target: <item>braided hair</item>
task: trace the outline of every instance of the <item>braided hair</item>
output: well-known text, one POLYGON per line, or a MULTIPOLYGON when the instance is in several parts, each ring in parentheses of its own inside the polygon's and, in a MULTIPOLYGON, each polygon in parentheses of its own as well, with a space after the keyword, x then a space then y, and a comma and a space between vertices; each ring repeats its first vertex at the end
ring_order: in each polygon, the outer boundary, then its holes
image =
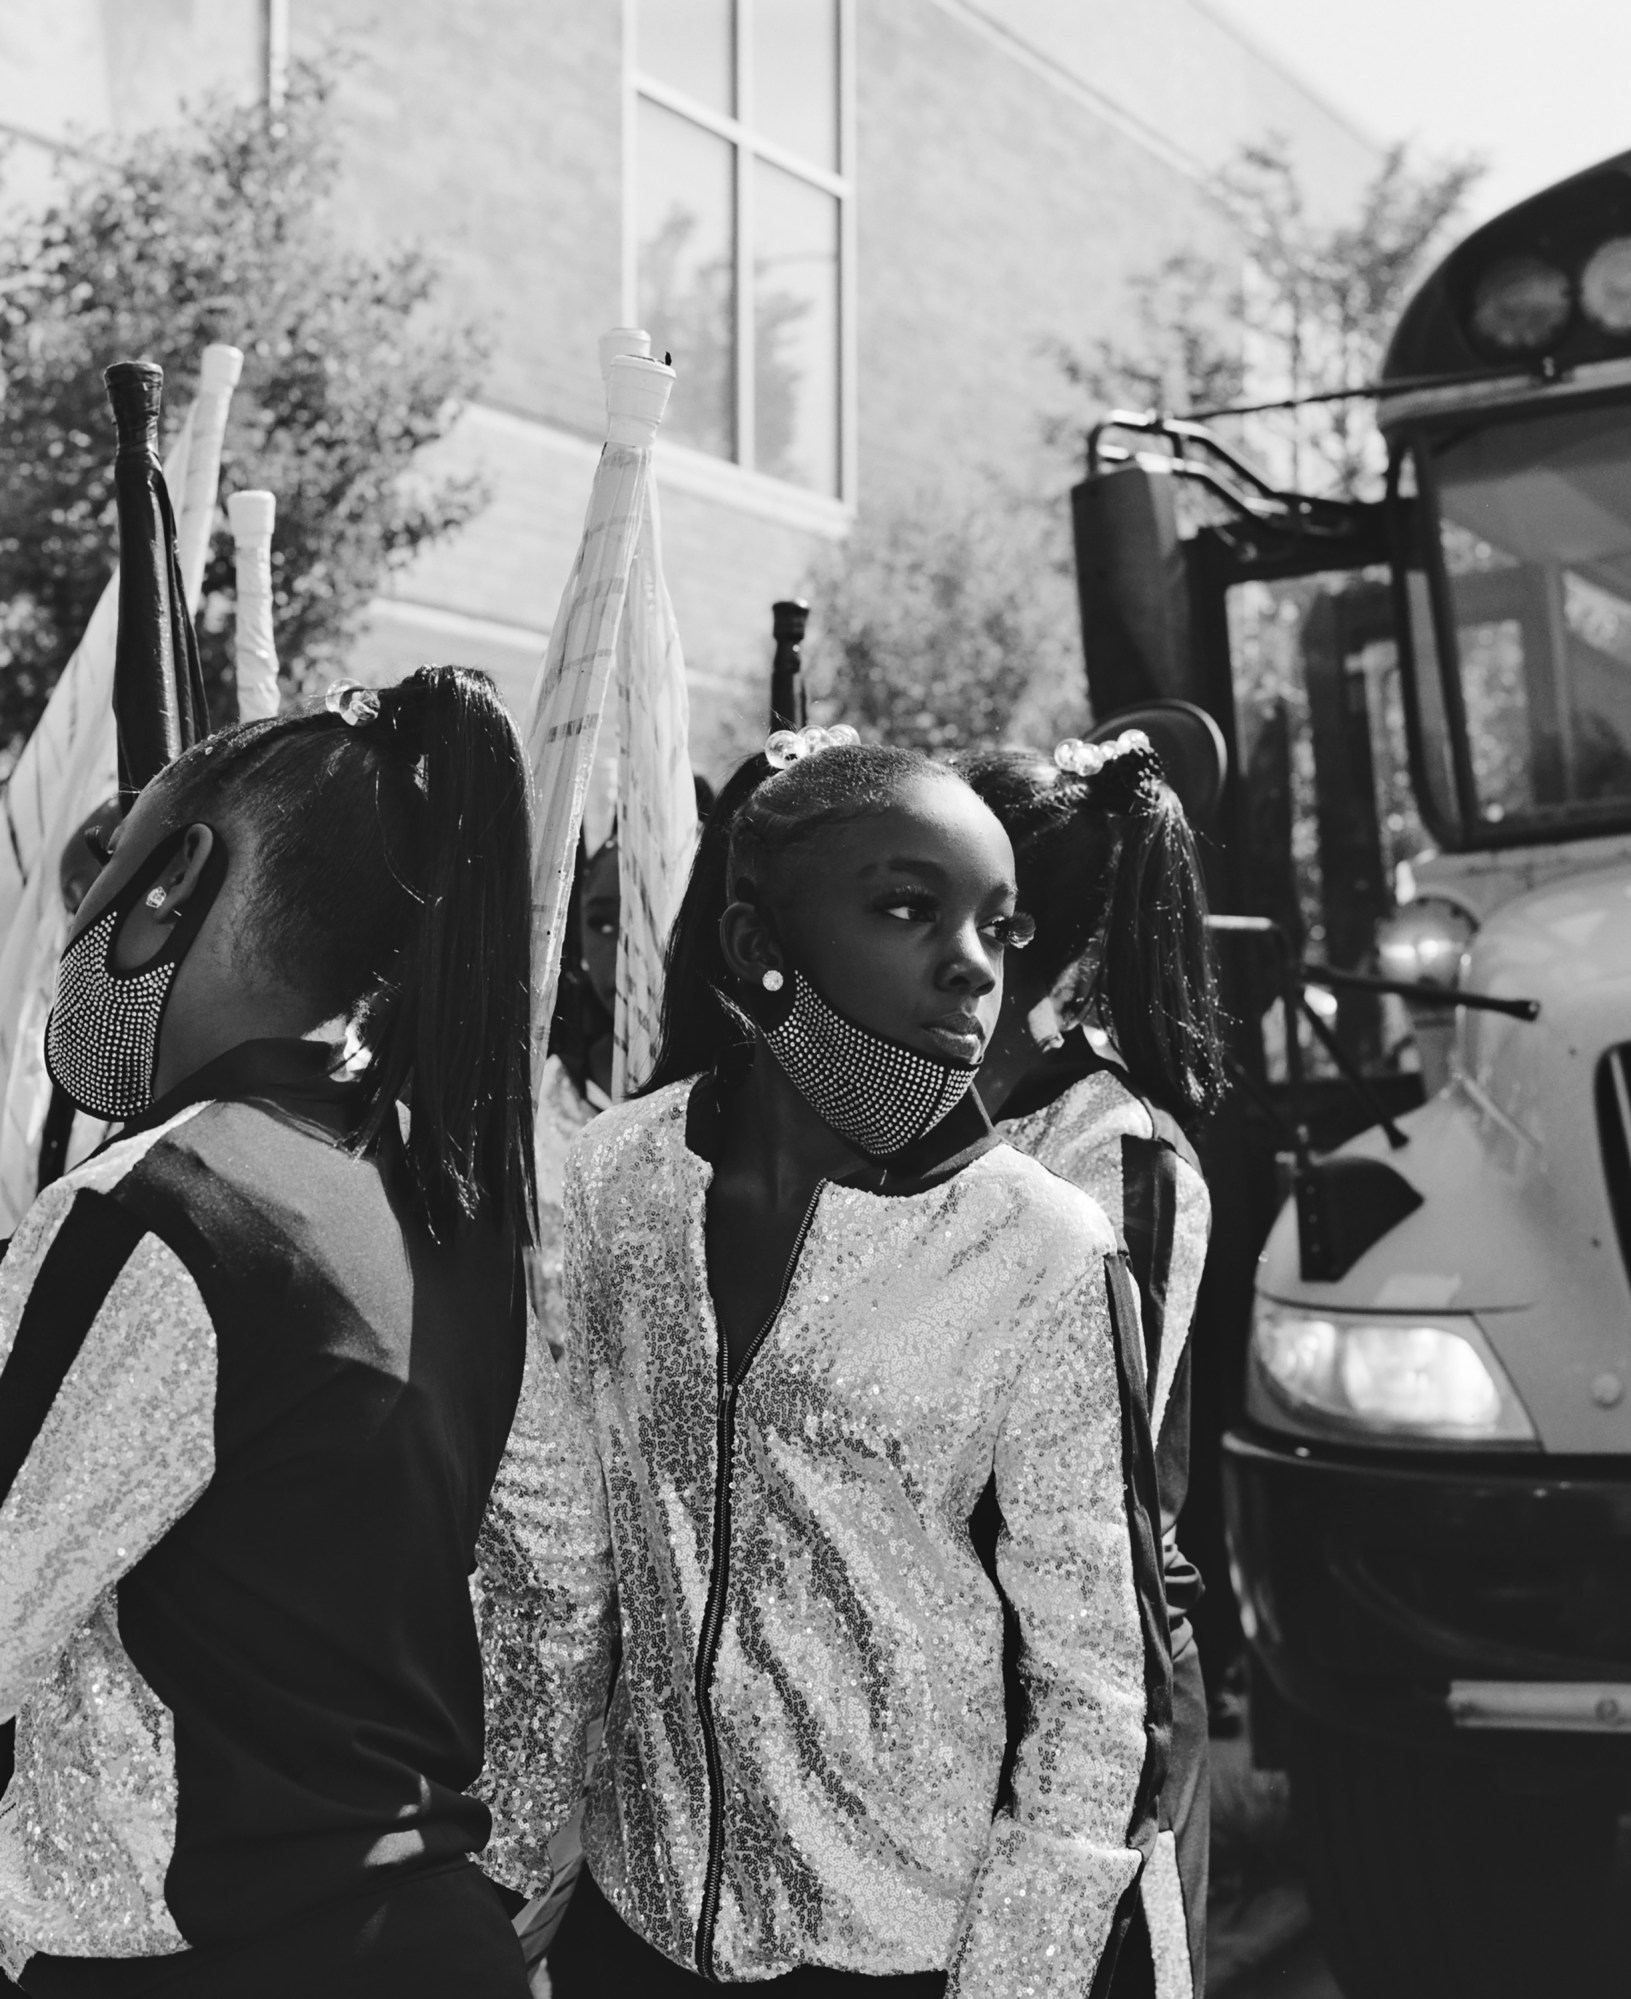
POLYGON ((1083 744, 1079 758, 1058 754, 1077 769, 1031 750, 978 750, 958 755, 954 766, 1002 822, 1014 846, 1020 905, 1037 925, 1024 970, 1046 993, 1098 941, 1102 951, 1097 993, 1133 1083, 1182 1122, 1191 1125, 1220 1101, 1225 1085, 1215 970, 1203 878, 1191 828, 1176 793, 1165 782, 1159 757, 1144 737, 1130 734, 1104 753, 1083 744))
POLYGON ((268 973, 307 997, 323 1014, 356 1021, 371 1055, 363 1080, 365 1110, 353 1139, 360 1150, 374 1142, 411 1094, 407 1161, 418 1213, 438 1238, 483 1212, 530 1242, 536 1229, 529 1029, 531 999, 530 784, 523 746, 490 677, 454 666, 426 666, 392 688, 332 690, 329 701, 224 731, 189 750, 162 775, 168 813, 179 824, 213 815, 244 830, 251 867, 244 946, 268 973))

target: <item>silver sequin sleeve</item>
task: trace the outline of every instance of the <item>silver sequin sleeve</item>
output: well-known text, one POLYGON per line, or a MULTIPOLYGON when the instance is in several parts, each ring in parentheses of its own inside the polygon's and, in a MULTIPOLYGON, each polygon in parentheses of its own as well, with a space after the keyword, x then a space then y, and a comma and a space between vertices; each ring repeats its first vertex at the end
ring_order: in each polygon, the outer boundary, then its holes
MULTIPOLYGON (((213 1327, 197 1286, 174 1252, 154 1236, 143 1236, 111 1285, 0 1509, 0 1716, 12 1717, 47 1676, 106 1591, 124 1576, 198 1497, 212 1478, 216 1359, 213 1327)), ((43 1195, 23 1222, 0 1274, 0 1363, 9 1355, 35 1277, 79 1191, 67 1180, 43 1195)))
MULTIPOLYGON (((1152 1140, 1160 1134, 1149 1106, 1109 1071, 1098 1071, 1078 1082, 1045 1109, 1002 1125, 1004 1137, 1054 1172, 1083 1190, 1102 1208, 1119 1235, 1125 1229, 1124 1139, 1152 1140)), ((1211 1203, 1205 1180, 1191 1159, 1175 1149, 1172 1154, 1175 1206, 1169 1255, 1158 1376, 1148 1389, 1152 1434, 1160 1436, 1177 1368, 1191 1328, 1210 1237, 1211 1203)))
POLYGON ((998 1436, 994 1475, 1004 1526, 998 1545, 998 1573, 1020 1622, 1030 1717, 1015 1769, 1013 1810, 995 1819, 952 1955, 947 1999, 1064 1999, 1087 1989, 1106 1943, 1117 1902, 1137 1873, 1138 1857, 1125 1841, 1145 1754, 1143 1655, 1137 1620, 1116 1411, 1119 1401, 1103 1256, 1097 1256, 1038 1328, 998 1436))
MULTIPOLYGON (((490 1875, 528 1897, 541 1893, 550 1880, 549 1842, 579 1803, 584 1782, 587 1732, 605 1708, 618 1623, 601 1471, 563 1361, 555 1361, 538 1320, 530 1316, 526 1368, 516 1417, 480 1533, 473 1590, 483 1654, 486 1701, 485 1759, 477 1792, 493 1813, 493 1833, 481 1862, 490 1875)), ((566 1289, 570 1310, 573 1272, 569 1258, 566 1289)))

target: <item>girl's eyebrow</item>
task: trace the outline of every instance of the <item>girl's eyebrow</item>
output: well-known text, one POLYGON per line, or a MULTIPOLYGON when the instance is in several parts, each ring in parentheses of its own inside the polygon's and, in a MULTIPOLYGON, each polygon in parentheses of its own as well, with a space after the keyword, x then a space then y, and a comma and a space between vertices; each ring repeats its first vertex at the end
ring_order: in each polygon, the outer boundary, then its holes
POLYGON ((881 873, 890 872, 911 874, 928 881, 943 882, 948 877, 944 866, 930 860, 896 855, 886 860, 868 862, 858 871, 863 879, 881 873))

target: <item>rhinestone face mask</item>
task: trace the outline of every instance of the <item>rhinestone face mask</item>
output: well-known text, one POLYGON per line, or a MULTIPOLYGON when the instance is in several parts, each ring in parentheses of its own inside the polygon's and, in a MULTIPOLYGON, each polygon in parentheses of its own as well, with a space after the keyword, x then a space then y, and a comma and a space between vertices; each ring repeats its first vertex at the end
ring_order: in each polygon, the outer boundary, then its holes
POLYGON ((974 1082, 978 1065, 960 1065, 922 1054, 854 1022, 831 1007, 803 975, 794 970, 792 1003, 782 1023, 764 1033, 766 1045, 800 1094, 833 1130, 869 1155, 884 1159, 904 1149, 939 1124, 964 1098, 974 1082))
POLYGON ((178 850, 182 835, 166 841, 106 912, 66 949, 59 963, 55 999, 45 1034, 46 1067, 52 1081, 83 1113, 105 1121, 125 1121, 147 1109, 153 1101, 159 1034, 165 1005, 181 963, 207 913, 224 871, 224 851, 218 834, 202 879, 159 954, 139 971, 122 973, 112 968, 110 958, 119 927, 178 850))

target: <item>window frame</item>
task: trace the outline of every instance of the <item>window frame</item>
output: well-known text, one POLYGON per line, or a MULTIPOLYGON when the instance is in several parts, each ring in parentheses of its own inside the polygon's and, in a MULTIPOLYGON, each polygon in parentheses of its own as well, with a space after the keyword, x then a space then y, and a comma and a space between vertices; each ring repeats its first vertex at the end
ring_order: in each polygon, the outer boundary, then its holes
POLYGON ((857 505, 858 390, 857 379, 855 124, 855 0, 837 0, 838 171, 825 169, 754 131, 752 124, 754 0, 733 0, 736 116, 725 115, 639 69, 638 0, 623 0, 622 309, 624 324, 638 325, 638 130, 641 99, 690 121, 733 147, 735 322, 734 408, 736 456, 728 459, 665 439, 664 463, 687 474, 685 484, 726 497, 756 496, 778 515, 811 515, 809 524, 835 530, 847 525, 857 505), (836 199, 838 213, 837 492, 823 492, 755 468, 754 280, 753 276, 754 166, 759 159, 836 199))
MULTIPOLYGON (((1401 576, 1410 568, 1425 575, 1437 662, 1420 659, 1416 632, 1407 611, 1400 619, 1400 644, 1409 663, 1411 730, 1425 748, 1416 677, 1436 673, 1449 732, 1456 807, 1454 823, 1444 815, 1440 801, 1423 793, 1418 771, 1412 775, 1424 824, 1447 853, 1561 846, 1576 841, 1621 835, 1631 829, 1631 799, 1613 800, 1598 810, 1560 811, 1549 819, 1542 810, 1493 822, 1484 817, 1473 770, 1464 692, 1460 623, 1443 545, 1438 449, 1467 428, 1544 420, 1552 414, 1628 406, 1624 387, 1617 384, 1598 392, 1559 397, 1542 395, 1459 409, 1452 415, 1425 417, 1400 428, 1392 447, 1394 467, 1412 461, 1417 494, 1397 538, 1395 562, 1401 576)), ((1390 475, 1389 506, 1398 514, 1397 470, 1390 475)))

